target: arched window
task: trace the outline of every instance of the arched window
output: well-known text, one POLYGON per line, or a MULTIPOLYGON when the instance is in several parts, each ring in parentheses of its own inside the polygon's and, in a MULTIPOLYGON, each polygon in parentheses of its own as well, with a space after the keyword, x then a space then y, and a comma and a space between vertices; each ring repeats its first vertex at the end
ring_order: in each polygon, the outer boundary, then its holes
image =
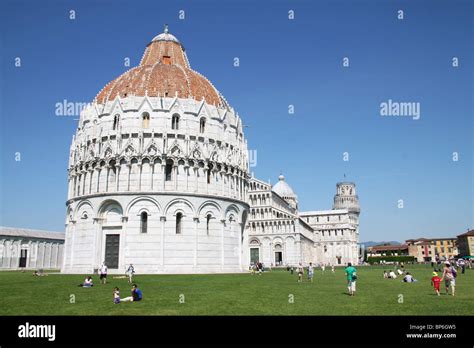
POLYGON ((182 213, 180 212, 176 214, 176 234, 181 234, 182 226, 182 213))
POLYGON ((210 221, 212 217, 209 213, 206 217, 206 229, 207 235, 209 235, 210 221))
POLYGON ((203 116, 200 120, 200 133, 204 133, 205 131, 206 120, 203 116))
POLYGON ((119 128, 120 120, 120 115, 118 114, 117 113, 114 117, 113 128, 113 130, 117 130, 119 128))
POLYGON ((173 162, 170 160, 169 159, 166 163, 165 170, 165 181, 170 181, 172 180, 172 176, 173 162))
POLYGON ((144 112, 142 115, 142 128, 147 129, 149 126, 150 116, 148 112, 144 112))
POLYGON ((141 224, 140 225, 140 229, 141 233, 147 233, 147 229, 148 215, 145 211, 140 214, 140 220, 141 224))
POLYGON ((179 115, 176 114, 172 116, 172 129, 174 130, 178 130, 179 128, 179 115))

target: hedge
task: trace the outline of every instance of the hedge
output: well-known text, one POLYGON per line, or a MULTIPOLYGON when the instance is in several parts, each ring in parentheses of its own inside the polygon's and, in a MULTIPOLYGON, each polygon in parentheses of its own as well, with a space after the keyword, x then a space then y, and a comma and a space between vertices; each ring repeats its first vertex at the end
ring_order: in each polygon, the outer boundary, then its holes
POLYGON ((415 257, 413 256, 380 256, 376 257, 368 257, 367 261, 371 264, 376 263, 380 263, 381 261, 392 262, 406 262, 404 263, 411 262, 415 262, 415 257))

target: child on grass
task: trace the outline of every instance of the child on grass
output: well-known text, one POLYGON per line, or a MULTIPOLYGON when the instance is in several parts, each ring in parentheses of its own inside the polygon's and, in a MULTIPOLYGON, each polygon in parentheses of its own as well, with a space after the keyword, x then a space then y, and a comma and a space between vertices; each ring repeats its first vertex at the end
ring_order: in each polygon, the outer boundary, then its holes
POLYGON ((437 272, 434 272, 432 273, 433 277, 431 278, 431 282, 434 288, 437 295, 440 296, 440 287, 441 279, 438 275, 437 272))
POLYGON ((114 304, 119 304, 120 302, 120 295, 119 288, 117 287, 115 287, 113 292, 114 304))

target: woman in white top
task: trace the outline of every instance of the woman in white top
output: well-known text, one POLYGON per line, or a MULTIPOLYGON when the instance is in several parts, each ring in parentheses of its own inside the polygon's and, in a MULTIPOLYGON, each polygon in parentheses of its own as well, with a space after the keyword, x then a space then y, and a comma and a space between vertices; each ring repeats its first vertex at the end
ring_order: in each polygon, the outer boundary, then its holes
POLYGON ((452 292, 452 296, 455 296, 455 278, 453 269, 449 261, 445 261, 445 267, 443 271, 443 275, 442 276, 441 281, 445 280, 445 284, 446 294, 450 293, 449 292, 449 287, 451 287, 452 292))

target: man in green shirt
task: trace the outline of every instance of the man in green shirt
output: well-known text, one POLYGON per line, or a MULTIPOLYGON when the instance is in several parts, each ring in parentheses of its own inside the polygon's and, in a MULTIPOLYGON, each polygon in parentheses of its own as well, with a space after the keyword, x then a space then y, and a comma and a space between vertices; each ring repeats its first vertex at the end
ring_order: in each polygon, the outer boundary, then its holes
POLYGON ((351 263, 348 263, 348 265, 345 269, 346 275, 347 277, 349 294, 350 296, 354 296, 355 295, 356 287, 356 281, 357 277, 356 274, 356 270, 352 265, 351 263))

